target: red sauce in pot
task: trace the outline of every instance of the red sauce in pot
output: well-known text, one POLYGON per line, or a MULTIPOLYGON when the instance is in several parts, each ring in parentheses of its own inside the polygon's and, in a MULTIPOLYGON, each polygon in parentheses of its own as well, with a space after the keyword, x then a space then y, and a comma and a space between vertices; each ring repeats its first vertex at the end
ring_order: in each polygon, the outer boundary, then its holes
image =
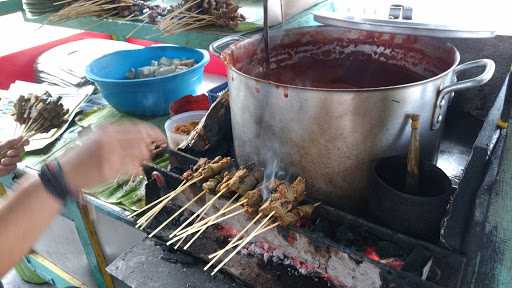
POLYGON ((371 88, 385 87, 409 84, 421 81, 428 78, 412 71, 403 66, 386 62, 375 58, 369 54, 361 52, 352 52, 340 58, 326 60, 313 57, 312 56, 300 58, 297 62, 277 67, 269 70, 251 71, 241 68, 242 72, 258 78, 282 84, 304 87, 338 89, 371 88))

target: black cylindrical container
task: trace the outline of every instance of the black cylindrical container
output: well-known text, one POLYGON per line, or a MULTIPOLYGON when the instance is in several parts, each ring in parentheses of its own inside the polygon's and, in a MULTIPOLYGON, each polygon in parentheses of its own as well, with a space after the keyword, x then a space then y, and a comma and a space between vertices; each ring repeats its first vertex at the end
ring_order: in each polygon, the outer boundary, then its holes
POLYGON ((452 189, 451 182, 447 175, 439 168, 431 163, 422 162, 420 166, 419 192, 416 196, 404 192, 407 167, 405 156, 394 156, 380 159, 374 163, 370 176, 369 206, 369 215, 377 222, 401 233, 432 242, 438 242, 440 233, 440 225, 442 218, 445 214, 452 189))

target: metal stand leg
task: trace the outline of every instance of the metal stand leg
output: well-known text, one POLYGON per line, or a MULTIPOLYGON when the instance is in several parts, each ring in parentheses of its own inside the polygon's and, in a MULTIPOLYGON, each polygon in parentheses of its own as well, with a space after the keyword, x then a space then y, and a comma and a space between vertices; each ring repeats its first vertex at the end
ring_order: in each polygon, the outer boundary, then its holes
POLYGON ((53 286, 58 288, 79 287, 87 287, 87 286, 63 270, 46 258, 36 253, 31 253, 24 258, 24 261, 40 276, 53 286))
POLYGON ((65 207, 64 215, 75 223, 76 230, 80 240, 97 285, 100 288, 113 288, 113 282, 111 277, 106 270, 106 261, 102 250, 93 224, 90 218, 89 212, 85 204, 80 204, 75 201, 67 201, 65 207))

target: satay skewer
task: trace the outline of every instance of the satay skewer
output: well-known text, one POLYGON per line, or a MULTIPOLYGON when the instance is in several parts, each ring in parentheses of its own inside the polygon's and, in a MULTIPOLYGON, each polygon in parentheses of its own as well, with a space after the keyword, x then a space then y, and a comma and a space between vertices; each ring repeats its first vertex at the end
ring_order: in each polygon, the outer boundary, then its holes
POLYGON ((210 261, 204 269, 202 269, 206 271, 209 267, 215 263, 215 261, 229 249, 234 246, 229 246, 231 245, 235 245, 232 243, 235 243, 251 226, 264 214, 260 213, 254 218, 254 219, 233 238, 227 246, 218 252, 220 254, 210 261))
POLYGON ((206 160, 197 164, 191 171, 188 171, 183 174, 183 178, 189 181, 182 186, 173 193, 173 196, 169 196, 154 208, 152 209, 145 215, 138 220, 136 227, 142 229, 146 227, 154 218, 167 204, 172 198, 183 191, 187 188, 194 183, 207 179, 214 177, 220 173, 230 165, 232 160, 229 157, 223 158, 219 156, 211 161, 206 160))
POLYGON ((186 204, 177 211, 170 217, 165 221, 149 235, 149 238, 153 237, 153 236, 161 230, 173 220, 178 216, 186 209, 191 205, 198 199, 206 194, 207 192, 208 191, 204 190, 196 196, 186 204))
MULTIPOLYGON (((127 217, 132 218, 137 215, 154 206, 172 195, 172 194, 175 190, 159 198, 148 204, 142 208, 137 211, 134 212, 127 217)), ((182 181, 182 183, 175 189, 178 189, 182 187, 188 181, 182 181)))
MULTIPOLYGON (((263 177, 263 171, 259 169, 250 169, 251 165, 241 167, 241 168, 235 171, 228 172, 224 175, 222 180, 218 182, 213 179, 213 185, 208 185, 208 183, 203 184, 203 189, 212 191, 221 190, 199 210, 194 215, 175 231, 170 236, 170 238, 179 234, 192 219, 197 218, 198 214, 203 215, 207 209, 209 209, 220 196, 228 192, 237 192, 232 198, 233 200, 240 195, 242 195, 254 187, 263 177)), ((212 225, 204 221, 200 223, 207 223, 199 229, 201 234, 205 229, 212 225)), ((227 209, 221 209, 221 212, 216 215, 221 215, 227 209)), ((175 248, 177 248, 182 243, 178 243, 175 248)), ((210 216, 211 220, 209 222, 216 218, 210 216)), ((196 223, 191 226, 197 226, 197 219, 196 223)), ((243 204, 239 202, 236 206, 243 204)), ((234 204, 230 209, 235 208, 234 204)), ((223 219, 227 219, 227 217, 223 217, 223 219)), ((197 232, 199 230, 193 229, 197 232)), ((198 236, 193 239, 197 239, 198 236)))
MULTIPOLYGON (((268 226, 266 227, 257 232, 255 236, 257 236, 274 228, 282 224, 280 223, 275 223, 268 226)), ((229 249, 230 249, 240 244, 245 240, 243 239, 241 239, 235 242, 236 243, 229 244, 224 248, 229 249)), ((217 256, 218 255, 222 255, 226 252, 222 250, 220 250, 208 256, 209 260, 210 259, 217 256)))
MULTIPOLYGON (((234 174, 232 178, 231 176, 228 180, 225 176, 222 183, 221 183, 217 185, 221 188, 219 192, 209 201, 186 221, 172 233, 168 237, 171 238, 178 233, 193 220, 201 214, 204 210, 209 208, 212 203, 217 200, 220 196, 229 191, 232 185, 230 185, 231 181, 234 177, 234 174)), ((241 170, 236 172, 235 175, 242 173, 245 170, 241 170)))
MULTIPOLYGON (((227 246, 221 250, 210 255, 209 254, 209 258, 216 257, 211 260, 209 264, 203 269, 206 270, 220 257, 228 250, 238 245, 239 245, 236 251, 240 250, 244 246, 252 239, 256 236, 280 225, 288 226, 287 225, 295 224, 303 217, 311 217, 312 214, 315 208, 319 206, 322 203, 318 202, 318 203, 299 206, 291 210, 282 216, 294 216, 291 218, 282 218, 277 215, 273 217, 273 220, 277 220, 278 222, 264 228, 259 228, 255 229, 252 233, 243 240, 237 241, 241 236, 254 222, 249 223, 227 246), (289 219, 293 219, 291 223, 289 219)), ((274 209, 267 217, 267 219, 277 213, 274 209)), ((252 220, 254 221, 263 215, 262 211, 252 220)), ((231 255, 223 262, 227 262, 231 256, 231 255)), ((211 274, 213 275, 219 268, 218 266, 215 271, 211 274)), ((222 262, 219 266, 223 266, 222 262)))
POLYGON ((137 223, 136 228, 143 229, 147 226, 162 209, 177 195, 181 193, 187 189, 188 187, 197 182, 201 180, 201 178, 197 178, 195 179, 190 181, 185 184, 171 193, 170 197, 165 197, 165 200, 161 201, 156 207, 151 210, 137 221, 137 223))
MULTIPOLYGON (((222 175, 223 176, 218 175, 210 179, 202 185, 203 189, 210 192, 214 192, 219 184, 222 183, 223 180, 226 176, 226 174, 222 175)), ((194 222, 193 226, 202 220, 204 216, 207 213, 208 209, 205 209, 194 222)), ((175 249, 176 249, 185 241, 187 237, 184 237, 176 244, 175 249)))
POLYGON ((213 215, 194 224, 187 228, 183 229, 175 235, 180 235, 191 230, 195 230, 199 229, 203 226, 209 222, 214 220, 220 216, 220 215, 225 214, 230 211, 242 205, 247 201, 243 200, 223 210, 219 211, 213 215))
POLYGON ((187 187, 195 183, 201 179, 194 179, 190 181, 183 181, 178 188, 177 188, 169 193, 150 203, 144 207, 133 213, 129 215, 130 219, 140 214, 150 208, 160 203, 170 197, 173 197, 177 195, 181 190, 187 183, 187 187))
MULTIPOLYGON (((204 210, 194 222, 194 225, 201 221, 201 220, 204 216, 208 210, 204 210)), ((177 248, 185 241, 187 237, 184 237, 176 244, 175 249, 179 249, 177 248)))
POLYGON ((206 209, 216 200, 224 193, 228 191, 228 189, 225 189, 216 194, 212 199, 201 208, 197 211, 186 221, 177 229, 169 235, 169 238, 171 238, 181 231, 182 229, 198 216, 206 209))
MULTIPOLYGON (((202 229, 202 227, 200 227, 187 231, 189 232, 184 233, 173 238, 165 244, 169 245, 175 242, 180 239, 196 232, 202 229)), ((246 209, 241 209, 234 212, 232 213, 220 218, 215 220, 212 222, 207 224, 207 226, 210 226, 220 222, 224 220, 232 217, 239 214, 244 212, 245 210, 246 209)))
MULTIPOLYGON (((209 226, 204 226, 201 230, 197 232, 195 236, 182 248, 185 250, 187 250, 192 244, 208 227, 209 226)), ((238 197, 240 193, 236 193, 220 210, 219 212, 224 213, 224 211, 228 209, 228 208, 234 200, 238 197)), ((182 238, 182 240, 176 245, 175 249, 181 245, 181 242, 186 238, 182 238)), ((207 222, 210 223, 214 221, 216 219, 214 218, 211 220, 207 222)), ((199 220, 202 216, 201 216, 197 219, 199 220)), ((242 205, 244 203, 242 203, 238 205, 242 205)), ((207 210, 203 211, 206 212, 207 210)), ((198 222, 200 221, 195 220, 198 222)), ((193 223, 196 224, 198 223, 193 223)))
POLYGON ((249 236, 245 238, 243 242, 226 258, 215 268, 211 274, 212 276, 219 270, 240 250, 251 240, 262 227, 266 225, 266 224, 274 214, 276 212, 272 211, 259 225, 249 236))

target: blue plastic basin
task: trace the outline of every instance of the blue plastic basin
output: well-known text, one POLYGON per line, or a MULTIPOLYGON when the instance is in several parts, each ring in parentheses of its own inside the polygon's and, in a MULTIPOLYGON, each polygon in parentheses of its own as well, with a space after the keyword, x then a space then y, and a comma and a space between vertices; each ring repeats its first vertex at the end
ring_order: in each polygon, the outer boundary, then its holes
POLYGON ((196 95, 197 90, 203 79, 204 68, 210 59, 207 51, 171 45, 158 45, 132 50, 118 51, 101 57, 91 62, 86 69, 86 77, 95 83, 108 103, 121 112, 137 116, 160 116, 169 114, 169 104, 174 101, 186 95, 196 95), (143 79, 127 80, 126 75, 130 68, 137 68, 150 65, 151 60, 158 60, 164 56, 170 58, 182 58, 195 59, 197 64, 188 70, 169 75, 143 79))

